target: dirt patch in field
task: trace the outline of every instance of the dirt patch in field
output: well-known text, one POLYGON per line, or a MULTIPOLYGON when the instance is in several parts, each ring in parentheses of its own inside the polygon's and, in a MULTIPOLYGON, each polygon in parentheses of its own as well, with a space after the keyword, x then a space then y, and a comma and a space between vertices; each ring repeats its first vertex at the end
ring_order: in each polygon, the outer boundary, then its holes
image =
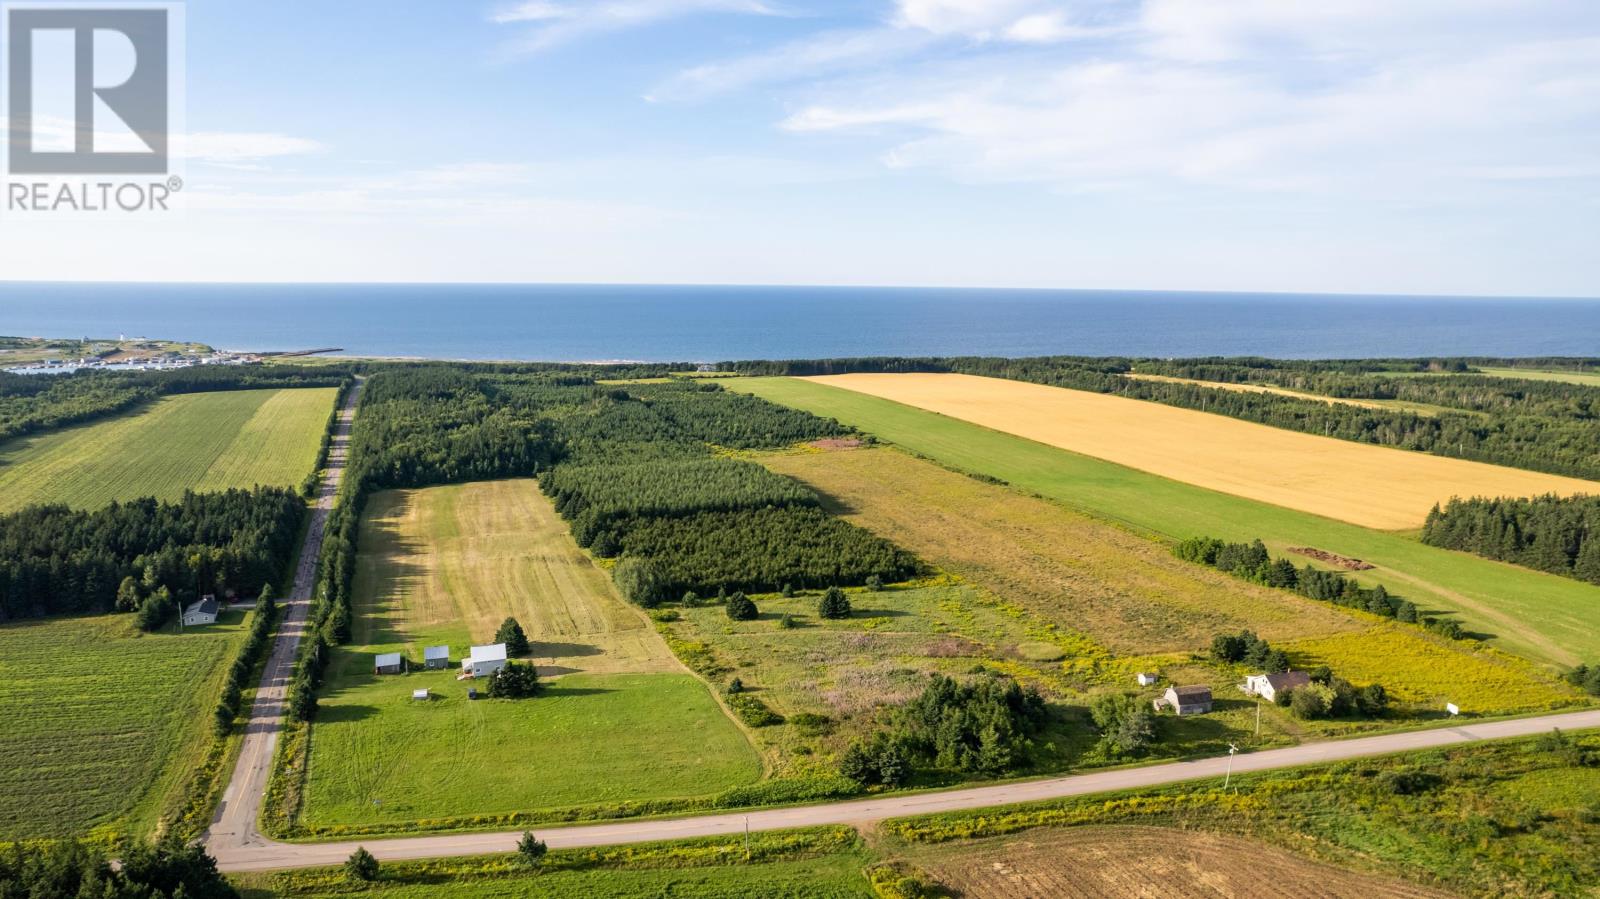
POLYGON ((762 460, 771 469, 799 479, 820 492, 831 509, 1057 626, 1086 633, 1118 653, 1139 654, 1204 648, 1217 632, 1251 629, 1271 640, 1359 630, 1363 625, 1327 605, 1248 583, 1175 558, 1164 546, 1044 500, 955 473, 891 448, 873 448, 850 453, 773 455, 762 460))
POLYGON ((1362 560, 1339 555, 1331 552, 1310 547, 1289 547, 1287 551, 1324 562, 1346 570, 1356 571, 1373 569, 1375 566, 1362 560))
POLYGON ((1066 899, 1153 899, 1160 896, 1176 899, 1279 899, 1301 897, 1364 899, 1432 899, 1450 894, 1393 878, 1348 871, 1254 841, 1218 834, 1151 827, 1099 827, 1030 832, 1022 838, 983 842, 980 847, 943 848, 917 863, 958 895, 967 899, 1026 899, 1057 896, 1066 899))
POLYGON ((825 438, 811 442, 809 446, 826 451, 848 450, 860 448, 865 442, 857 438, 825 438))
POLYGON ((1455 496, 1528 496, 1550 493, 1565 495, 1596 493, 1595 482, 1300 433, 1213 414, 1122 397, 1007 380, 955 374, 849 374, 805 379, 897 402, 1200 487, 1373 528, 1391 530, 1420 528, 1430 508, 1455 496))

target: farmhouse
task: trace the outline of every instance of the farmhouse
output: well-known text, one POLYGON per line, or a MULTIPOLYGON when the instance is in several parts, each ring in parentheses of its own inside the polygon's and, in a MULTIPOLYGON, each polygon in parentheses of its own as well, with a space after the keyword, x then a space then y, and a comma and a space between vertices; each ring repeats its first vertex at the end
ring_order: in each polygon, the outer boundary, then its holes
POLYGON ((447 645, 426 647, 424 651, 424 661, 426 669, 442 669, 448 667, 449 649, 447 645))
POLYGON ((1310 676, 1304 671, 1288 671, 1282 673, 1249 675, 1241 688, 1246 694, 1256 695, 1269 701, 1275 702, 1280 694, 1310 684, 1310 676))
POLYGON ((1209 687, 1201 685, 1194 686, 1170 686, 1162 697, 1154 700, 1154 709, 1159 712, 1165 707, 1169 707, 1179 716, 1209 713, 1212 709, 1212 694, 1209 687))
POLYGON ((218 618, 219 605, 214 595, 208 594, 185 608, 182 617, 183 626, 196 626, 214 624, 218 618))
POLYGON ((469 656, 461 661, 462 676, 473 677, 484 677, 504 667, 507 660, 507 651, 504 643, 471 647, 469 656))
POLYGON ((379 654, 375 661, 375 673, 380 675, 404 673, 405 668, 405 661, 400 653, 379 654))

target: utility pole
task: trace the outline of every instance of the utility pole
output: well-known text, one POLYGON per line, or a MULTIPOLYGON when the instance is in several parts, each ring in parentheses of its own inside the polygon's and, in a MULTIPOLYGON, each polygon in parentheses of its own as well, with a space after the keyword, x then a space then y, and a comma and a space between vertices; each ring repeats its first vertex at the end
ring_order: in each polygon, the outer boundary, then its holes
POLYGON ((1261 724, 1261 704, 1259 696, 1256 702, 1255 736, 1258 741, 1259 739, 1261 724))
POLYGON ((747 814, 744 818, 744 841, 745 859, 748 863, 750 859, 750 840, 749 819, 747 814))
POLYGON ((1224 790, 1227 791, 1231 780, 1231 771, 1234 755, 1239 751, 1237 745, 1233 743, 1229 743, 1229 751, 1228 764, 1225 779, 1224 790))

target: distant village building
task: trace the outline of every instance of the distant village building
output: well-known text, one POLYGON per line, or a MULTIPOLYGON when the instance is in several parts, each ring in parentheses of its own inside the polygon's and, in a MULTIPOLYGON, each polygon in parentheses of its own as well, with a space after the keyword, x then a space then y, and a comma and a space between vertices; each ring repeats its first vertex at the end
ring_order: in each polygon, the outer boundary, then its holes
POLYGON ((1148 673, 1141 672, 1136 675, 1136 679, 1139 686, 1144 687, 1154 685, 1158 679, 1157 675, 1148 673))
POLYGON ((1205 714, 1212 710, 1213 699, 1210 687, 1201 685, 1169 687, 1162 697, 1154 700, 1154 709, 1159 712, 1164 708, 1171 708, 1178 716, 1205 714))
POLYGON ((462 660, 461 669, 463 675, 474 678, 487 676, 504 667, 507 661, 507 651, 504 643, 472 647, 468 657, 462 660))
POLYGON ((403 673, 405 669, 405 662, 403 657, 399 652, 378 655, 375 660, 375 673, 379 675, 390 675, 403 673))
POLYGON ((448 667, 449 661, 449 648, 446 644, 439 646, 426 647, 424 651, 425 669, 443 669, 448 667))
POLYGON ((1311 682, 1310 676, 1304 671, 1288 671, 1284 673, 1248 675, 1242 688, 1245 693, 1258 696, 1269 701, 1276 702, 1279 695, 1307 685, 1311 682))
POLYGON ((184 609, 182 617, 183 626, 188 627, 214 624, 217 620, 219 611, 219 605, 214 595, 208 594, 184 609))

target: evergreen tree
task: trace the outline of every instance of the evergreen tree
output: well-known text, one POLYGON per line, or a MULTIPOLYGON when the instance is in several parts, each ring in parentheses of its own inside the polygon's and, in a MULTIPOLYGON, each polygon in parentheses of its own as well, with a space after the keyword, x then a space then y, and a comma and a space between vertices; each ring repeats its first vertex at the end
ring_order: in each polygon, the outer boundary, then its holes
POLYGON ((530 832, 524 832, 518 844, 517 850, 519 859, 528 867, 538 867, 549 850, 543 841, 538 839, 530 832))
POLYGON ((531 652, 531 646, 527 637, 519 622, 514 617, 507 617, 498 628, 494 638, 496 643, 504 643, 508 656, 525 656, 531 652))
POLYGON ((534 665, 507 661, 507 664, 490 675, 486 693, 492 698, 524 698, 536 695, 542 688, 534 665))
POLYGON ((363 847, 358 847, 349 857, 343 865, 344 872, 349 880, 365 883, 377 880, 380 874, 380 863, 370 852, 363 847))
POLYGON ((852 606, 846 594, 837 586, 828 588, 819 602, 818 611, 819 617, 826 619, 837 620, 849 618, 852 613, 852 606))
POLYGON ((727 600, 725 608, 728 618, 741 621, 754 620, 759 617, 759 611, 755 603, 751 600, 741 591, 735 591, 727 600))

